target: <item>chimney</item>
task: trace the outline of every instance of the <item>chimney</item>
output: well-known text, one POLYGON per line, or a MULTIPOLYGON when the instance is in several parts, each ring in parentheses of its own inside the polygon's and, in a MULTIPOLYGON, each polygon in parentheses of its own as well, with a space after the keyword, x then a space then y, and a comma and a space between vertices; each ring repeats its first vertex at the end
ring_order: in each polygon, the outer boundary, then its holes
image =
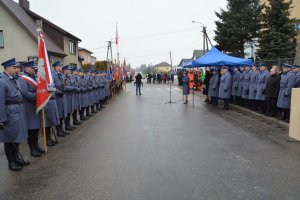
POLYGON ((30 8, 30 4, 28 0, 19 0, 19 5, 23 8, 29 10, 30 8))

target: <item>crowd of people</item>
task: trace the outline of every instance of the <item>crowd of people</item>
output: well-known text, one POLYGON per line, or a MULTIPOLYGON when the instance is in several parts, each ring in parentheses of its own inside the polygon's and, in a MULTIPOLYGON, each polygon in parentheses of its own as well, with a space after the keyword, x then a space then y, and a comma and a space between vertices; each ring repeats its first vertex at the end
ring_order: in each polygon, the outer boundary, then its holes
MULTIPOLYGON (((272 69, 268 70, 266 64, 262 64, 259 67, 255 66, 243 66, 231 68, 229 67, 221 67, 223 68, 214 67, 208 68, 203 83, 203 93, 206 97, 205 102, 213 105, 218 106, 219 99, 223 99, 224 103, 224 109, 228 110, 230 103, 256 111, 269 117, 274 117, 279 116, 281 120, 289 121, 291 102, 291 94, 292 88, 300 87, 300 66, 296 65, 283 64, 281 67, 273 66, 272 69)), ((188 103, 187 96, 189 93, 189 85, 190 80, 186 71, 183 80, 183 93, 186 97, 184 103, 188 103)))
POLYGON ((149 73, 146 75, 147 81, 147 83, 152 84, 150 83, 155 83, 162 84, 160 83, 169 84, 171 82, 173 85, 174 81, 174 73, 166 73, 160 72, 162 73, 153 74, 149 73))
MULTIPOLYGON (((4 149, 6 157, 8 161, 8 169, 15 171, 19 171, 25 166, 30 165, 29 161, 23 159, 19 151, 19 144, 27 141, 31 156, 40 157, 46 152, 39 144, 39 133, 42 126, 42 122, 41 113, 36 113, 36 104, 37 82, 36 74, 37 70, 36 64, 33 60, 23 64, 24 72, 20 72, 20 67, 14 58, 1 64, 4 68, 4 72, 0 74, 0 143, 4 143, 4 149)), ((44 108, 45 112, 46 142, 47 146, 54 146, 58 143, 56 136, 63 137, 69 135, 71 131, 98 112, 104 108, 110 98, 111 82, 107 80, 106 73, 100 72, 96 70, 90 70, 84 71, 68 65, 63 66, 61 62, 57 61, 51 66, 53 67, 52 76, 56 91, 54 92, 44 108)))

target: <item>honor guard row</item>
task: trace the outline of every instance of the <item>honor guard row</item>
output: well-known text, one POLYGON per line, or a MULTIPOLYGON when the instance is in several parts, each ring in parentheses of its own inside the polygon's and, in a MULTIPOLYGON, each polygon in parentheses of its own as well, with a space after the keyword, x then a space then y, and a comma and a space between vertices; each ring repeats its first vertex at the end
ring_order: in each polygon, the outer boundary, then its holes
MULTIPOLYGON (((4 72, 0 74, 0 143, 4 143, 5 154, 8 161, 8 166, 10 170, 19 171, 25 166, 31 163, 23 159, 19 151, 19 144, 27 141, 30 150, 30 154, 35 157, 40 157, 46 151, 38 144, 38 135, 42 125, 41 113, 36 113, 36 99, 37 81, 36 76, 37 68, 33 60, 23 64, 24 71, 21 75, 19 72, 19 65, 14 58, 0 64, 4 67, 4 72)), ((55 84, 56 91, 45 106, 45 116, 46 138, 47 146, 54 146, 57 144, 56 135, 51 131, 54 126, 58 137, 64 137, 70 133, 69 131, 76 129, 75 125, 80 125, 86 120, 102 109, 108 102, 110 94, 110 83, 106 78, 106 74, 93 70, 84 71, 68 65, 64 66, 58 61, 53 64, 52 76, 55 84)))
POLYGON ((291 101, 291 90, 296 87, 300 88, 300 66, 296 65, 283 64, 281 70, 275 65, 269 72, 265 64, 261 64, 260 67, 252 66, 253 67, 248 66, 234 67, 231 71, 229 67, 223 67, 219 74, 219 68, 211 68, 211 75, 208 86, 208 94, 210 98, 210 102, 209 103, 217 106, 219 97, 224 100, 224 109, 229 110, 229 102, 251 109, 260 113, 269 116, 275 117, 280 110, 281 118, 283 120, 288 120, 289 116, 291 101))

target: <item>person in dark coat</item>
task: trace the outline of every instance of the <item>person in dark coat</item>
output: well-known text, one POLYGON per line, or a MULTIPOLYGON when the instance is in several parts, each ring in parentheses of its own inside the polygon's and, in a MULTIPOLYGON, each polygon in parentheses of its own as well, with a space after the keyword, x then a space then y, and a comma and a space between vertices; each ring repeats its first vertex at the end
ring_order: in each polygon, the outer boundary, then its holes
POLYGON ((16 80, 15 77, 17 74, 18 68, 17 66, 18 64, 15 59, 11 59, 1 64, 4 68, 4 72, 0 76, 0 143, 4 143, 4 149, 6 157, 8 161, 8 168, 13 171, 18 171, 22 170, 22 167, 28 165, 29 161, 25 161, 19 158, 19 144, 26 141, 28 136, 27 130, 27 126, 25 116, 25 112, 23 102, 23 98, 16 80))
POLYGON ((227 67, 223 67, 222 70, 222 75, 220 79, 219 94, 219 98, 223 99, 224 103, 224 108, 225 110, 229 110, 229 103, 231 96, 232 90, 231 92, 232 86, 232 78, 229 72, 229 68, 227 67))
POLYGON ((291 69, 292 66, 287 64, 283 64, 282 69, 283 69, 283 73, 281 76, 280 85, 280 89, 278 97, 277 105, 282 111, 282 118, 280 119, 287 121, 289 120, 290 113, 291 97, 291 91, 295 84, 295 76, 291 69))
POLYGON ((190 89, 189 84, 190 80, 188 76, 187 71, 184 71, 183 76, 182 82, 183 84, 183 90, 184 104, 187 104, 188 102, 188 96, 190 92, 190 89))
POLYGON ((135 77, 135 82, 134 83, 136 87, 136 95, 142 95, 141 92, 141 86, 143 85, 142 80, 142 76, 139 72, 135 77))
POLYGON ((35 74, 37 66, 36 68, 34 61, 30 61, 28 62, 23 64, 24 72, 24 73, 18 81, 24 100, 24 105, 26 121, 28 132, 28 137, 27 141, 30 151, 31 156, 38 157, 40 157, 44 152, 45 154, 45 150, 40 147, 38 143, 38 136, 39 130, 41 127, 41 115, 36 113, 36 98, 37 82, 35 74))
POLYGON ((212 104, 216 106, 218 106, 218 102, 219 88, 219 84, 220 78, 218 72, 218 70, 212 68, 211 71, 213 74, 210 79, 210 81, 208 95, 210 98, 210 104, 212 104))
POLYGON ((205 72, 205 77, 203 83, 204 88, 203 89, 203 93, 206 97, 205 101, 203 101, 209 103, 209 98, 208 94, 209 88, 209 83, 211 76, 211 72, 207 69, 205 72))
POLYGON ((298 65, 294 65, 295 71, 295 83, 294 87, 296 88, 300 88, 300 66, 298 65))
POLYGON ((276 116, 277 112, 277 103, 278 95, 280 87, 280 78, 277 74, 277 72, 275 69, 271 69, 270 72, 269 76, 267 78, 266 89, 267 105, 267 109, 266 116, 272 116, 272 117, 276 116))

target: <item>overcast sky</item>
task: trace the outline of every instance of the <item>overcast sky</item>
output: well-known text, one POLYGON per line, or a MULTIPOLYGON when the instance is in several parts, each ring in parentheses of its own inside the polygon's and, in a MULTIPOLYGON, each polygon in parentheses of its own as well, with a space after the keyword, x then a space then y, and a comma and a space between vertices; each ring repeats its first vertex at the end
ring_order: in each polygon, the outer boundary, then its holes
MULTIPOLYGON (((202 49, 202 35, 200 25, 192 23, 193 20, 198 21, 207 26, 209 36, 212 40, 214 33, 216 17, 214 12, 226 7, 226 0, 139 0, 111 0, 107 1, 91 0, 78 1, 70 0, 29 0, 31 10, 44 17, 83 40, 79 46, 90 49, 99 60, 106 60, 106 41, 110 40, 114 41, 116 30, 116 22, 118 22, 119 44, 120 60, 125 59, 134 67, 144 64, 156 64, 165 61, 169 62, 169 52, 172 51, 174 65, 178 64, 182 58, 190 58, 194 49, 202 49)), ((116 54, 116 50, 114 45, 113 49, 114 57, 116 54)))

